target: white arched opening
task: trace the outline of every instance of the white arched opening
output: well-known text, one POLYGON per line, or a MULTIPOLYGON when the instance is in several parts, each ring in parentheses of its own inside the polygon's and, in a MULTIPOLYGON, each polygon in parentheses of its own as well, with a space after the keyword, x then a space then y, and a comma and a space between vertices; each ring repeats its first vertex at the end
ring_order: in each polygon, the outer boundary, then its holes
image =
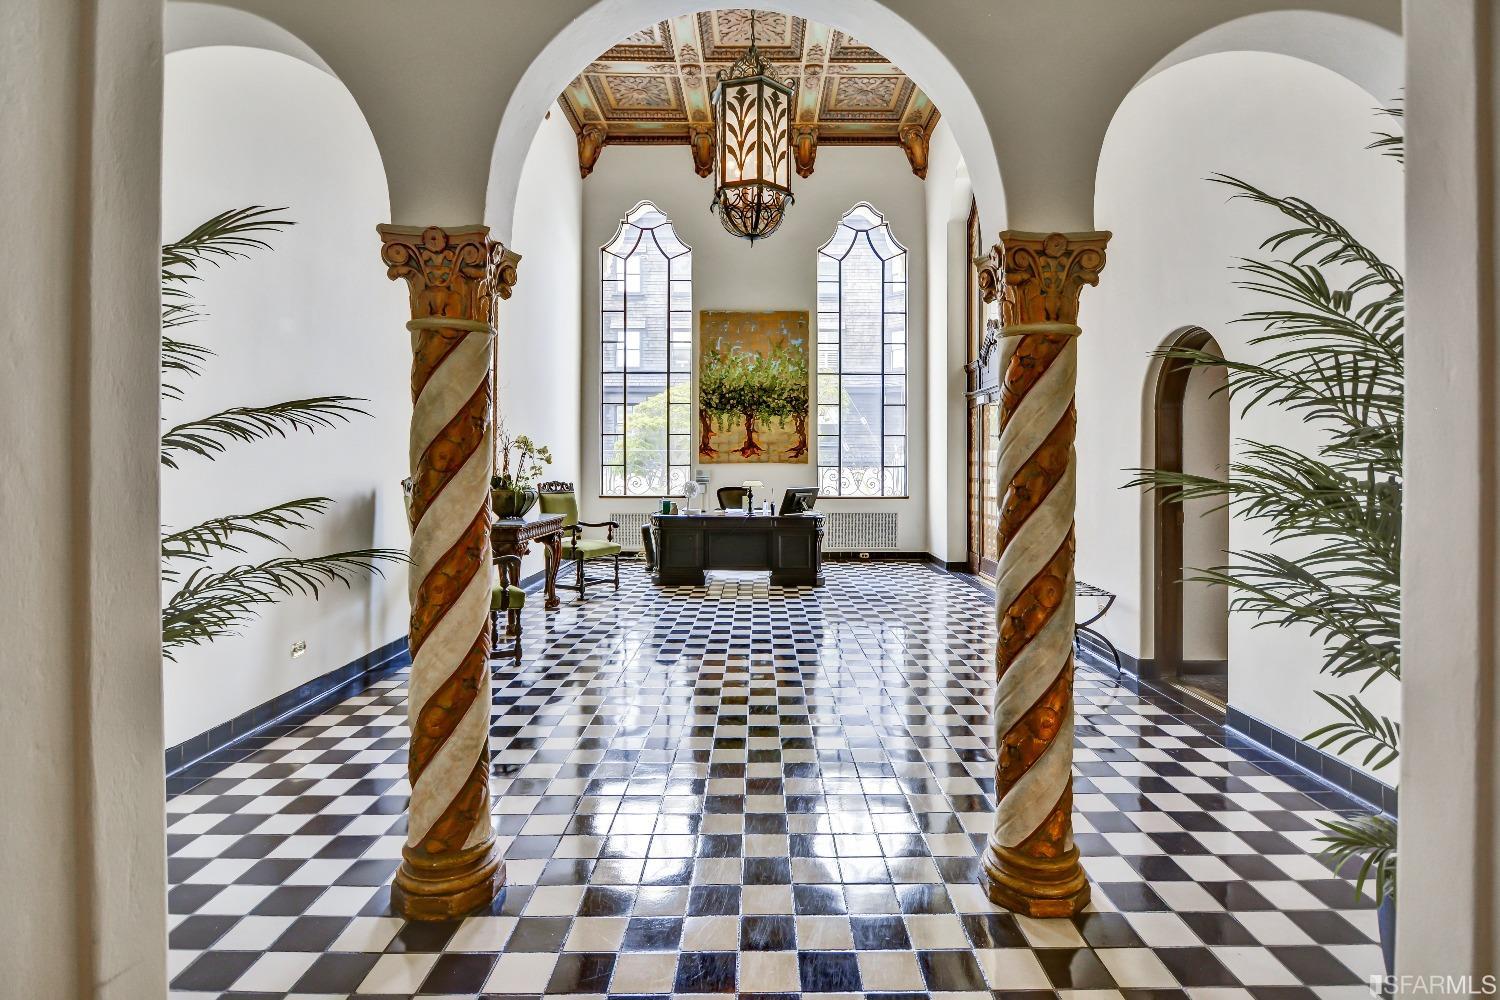
MULTIPOLYGON (((1163 332, 1197 325, 1211 331, 1229 357, 1253 359, 1265 353, 1247 343, 1259 327, 1234 320, 1267 304, 1264 298, 1235 287, 1230 267, 1240 258, 1256 256, 1262 239, 1290 224, 1273 211, 1229 198, 1230 190, 1205 179, 1218 172, 1239 176, 1275 194, 1297 194, 1342 221, 1397 267, 1402 259, 1402 173, 1396 162, 1366 148, 1374 131, 1390 124, 1375 112, 1382 100, 1341 73, 1298 57, 1262 51, 1230 51, 1199 55, 1160 69, 1135 87, 1116 112, 1102 148, 1096 179, 1096 217, 1113 231, 1108 278, 1082 299, 1083 328, 1109 330, 1080 353, 1078 575, 1122 595, 1104 625, 1124 651, 1148 661, 1153 657, 1153 504, 1148 496, 1120 489, 1134 466, 1151 467, 1155 373, 1150 353, 1162 344, 1163 332)), ((1318 671, 1322 647, 1308 636, 1271 628, 1252 629, 1247 617, 1232 614, 1229 635, 1230 705, 1299 739, 1328 719, 1315 691, 1341 689, 1318 671)), ((1307 446, 1310 433, 1299 418, 1265 406, 1245 417, 1234 405, 1229 437, 1307 446)), ((1231 549, 1261 548, 1260 526, 1235 516, 1229 525, 1231 549)))
MULTIPOLYGON (((929 174, 924 186, 927 214, 928 348, 927 352, 928 448, 928 551, 948 564, 964 562, 967 548, 967 412, 965 373, 972 308, 968 301, 971 290, 969 251, 969 214, 975 199, 967 165, 947 122, 940 122, 931 139, 929 174)), ((993 242, 995 236, 979 231, 982 239, 993 242)))
MULTIPOLYGON (((372 547, 406 548, 407 532, 399 483, 407 473, 406 432, 410 417, 408 342, 390 323, 405 307, 405 292, 373 265, 374 223, 390 213, 385 174, 375 140, 353 97, 337 78, 301 56, 266 48, 214 45, 173 52, 165 58, 162 182, 162 236, 172 241, 222 211, 261 204, 296 224, 265 239, 272 246, 201 270, 193 288, 205 317, 173 335, 213 350, 199 377, 177 379, 184 398, 162 400, 162 418, 167 427, 230 407, 336 394, 358 397, 367 414, 318 433, 233 445, 215 461, 194 457, 161 474, 161 522, 175 529, 227 514, 258 510, 295 498, 326 495, 335 503, 307 529, 286 538, 298 556, 372 547)), ((180 651, 164 668, 164 744, 175 747, 310 681, 359 660, 405 635, 407 606, 404 568, 391 566, 384 577, 326 590, 321 601, 293 597, 268 608, 237 635, 180 651), (292 658, 296 643, 306 643, 305 653, 292 658)), ((248 563, 280 554, 270 545, 257 545, 232 561, 248 563)))
POLYGON ((174 0, 166 5, 163 26, 164 49, 168 54, 189 49, 219 46, 236 46, 269 50, 290 56, 317 68, 331 76, 338 76, 322 57, 303 40, 276 23, 240 9, 190 0, 174 0))
POLYGON ((1341 75, 1382 102, 1394 99, 1403 87, 1403 43, 1399 36, 1364 19, 1317 11, 1285 10, 1256 13, 1226 22, 1195 36, 1162 59, 1143 76, 1137 86, 1166 70, 1199 57, 1230 52, 1262 52, 1290 56, 1323 67, 1341 75))
MULTIPOLYGON (((507 242, 511 239, 522 169, 539 123, 567 85, 590 60, 639 28, 682 14, 723 6, 706 0, 601 0, 557 34, 532 62, 514 88, 502 118, 492 158, 489 193, 485 216, 497 238, 507 242)), ((930 40, 878 0, 751 0, 738 6, 774 10, 821 22, 851 33, 886 56, 915 82, 942 112, 967 163, 987 232, 1005 226, 1005 200, 995 148, 979 104, 956 68, 930 40)))

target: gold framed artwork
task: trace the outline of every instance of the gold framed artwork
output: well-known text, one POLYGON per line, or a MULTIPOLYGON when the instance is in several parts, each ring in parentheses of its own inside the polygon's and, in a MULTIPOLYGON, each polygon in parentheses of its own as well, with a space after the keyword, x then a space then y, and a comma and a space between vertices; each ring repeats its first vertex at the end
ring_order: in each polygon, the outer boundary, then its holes
POLYGON ((703 463, 808 463, 809 457, 808 427, 810 390, 808 311, 747 312, 703 310, 699 314, 699 359, 698 374, 699 460, 703 463))

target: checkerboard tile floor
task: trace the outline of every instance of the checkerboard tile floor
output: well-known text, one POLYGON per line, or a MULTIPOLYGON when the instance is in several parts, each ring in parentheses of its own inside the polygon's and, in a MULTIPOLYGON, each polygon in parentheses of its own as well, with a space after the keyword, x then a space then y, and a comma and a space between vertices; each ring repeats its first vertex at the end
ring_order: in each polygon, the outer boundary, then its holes
POLYGON ((1092 909, 1074 920, 1027 920, 991 907, 975 880, 993 805, 990 599, 964 579, 918 563, 832 564, 825 589, 780 590, 755 577, 713 576, 706 588, 657 591, 637 566, 626 567, 618 600, 607 590, 551 614, 528 608, 524 662, 496 661, 492 735, 495 827, 508 859, 509 889, 487 912, 450 924, 409 924, 389 915, 389 880, 400 859, 406 798, 404 674, 386 677, 339 704, 297 719, 172 779, 168 807, 171 998, 307 998, 703 995, 1136 998, 1369 997, 1364 981, 1380 968, 1374 911, 1312 854, 1317 820, 1356 805, 1276 758, 1226 736, 1221 724, 1161 695, 1118 688, 1106 673, 1079 669, 1074 829, 1094 886, 1092 909))

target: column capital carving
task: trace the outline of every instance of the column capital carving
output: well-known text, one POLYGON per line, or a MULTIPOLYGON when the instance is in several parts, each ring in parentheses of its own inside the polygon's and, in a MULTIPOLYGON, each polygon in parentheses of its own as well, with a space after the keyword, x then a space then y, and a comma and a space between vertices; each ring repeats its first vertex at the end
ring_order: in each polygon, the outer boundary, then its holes
POLYGON ((1105 248, 1111 236, 1110 232, 1039 233, 1008 230, 1000 233, 1000 241, 989 254, 978 260, 980 292, 988 303, 1000 296, 1003 326, 1046 322, 1076 324, 1081 290, 1084 285, 1095 285, 1106 262, 1105 248))
POLYGON ((382 241, 381 256, 391 280, 404 279, 409 288, 412 319, 442 318, 494 324, 494 299, 509 299, 518 275, 520 255, 488 237, 489 228, 481 225, 450 228, 383 225, 377 227, 382 241))

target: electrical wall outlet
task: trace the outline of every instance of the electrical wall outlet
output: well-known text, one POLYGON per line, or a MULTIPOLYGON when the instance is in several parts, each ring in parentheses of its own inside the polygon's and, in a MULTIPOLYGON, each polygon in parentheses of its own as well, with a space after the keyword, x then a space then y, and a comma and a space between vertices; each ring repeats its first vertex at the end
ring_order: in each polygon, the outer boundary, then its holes
POLYGON ((297 658, 304 654, 307 650, 307 643, 303 640, 299 640, 291 646, 290 654, 292 658, 297 658))

